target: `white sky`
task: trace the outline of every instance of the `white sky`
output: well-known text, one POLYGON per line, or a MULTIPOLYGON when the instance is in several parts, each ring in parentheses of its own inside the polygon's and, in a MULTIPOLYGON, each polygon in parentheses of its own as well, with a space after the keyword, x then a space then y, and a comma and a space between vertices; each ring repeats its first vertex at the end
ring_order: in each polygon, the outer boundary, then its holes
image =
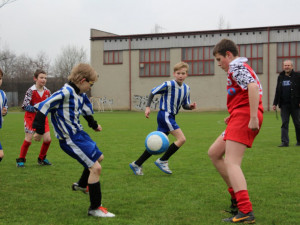
POLYGON ((224 18, 226 28, 242 28, 300 24, 300 0, 278 1, 272 0, 158 0, 19 0, 0 8, 0 48, 6 47, 18 55, 23 54, 34 57, 41 51, 45 52, 53 62, 63 46, 72 45, 85 48, 89 58, 90 38, 90 29, 93 28, 121 35, 153 33, 156 24, 164 28, 161 32, 172 32, 193 31, 214 30, 218 29, 220 17, 224 18))

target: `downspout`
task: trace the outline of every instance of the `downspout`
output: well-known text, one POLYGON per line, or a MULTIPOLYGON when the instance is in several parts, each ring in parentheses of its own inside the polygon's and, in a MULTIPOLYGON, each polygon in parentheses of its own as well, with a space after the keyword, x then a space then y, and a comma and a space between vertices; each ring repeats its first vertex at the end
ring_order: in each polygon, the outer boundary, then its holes
POLYGON ((267 56, 268 63, 267 67, 268 71, 267 74, 267 81, 268 97, 267 95, 268 99, 267 103, 268 105, 267 110, 270 111, 270 27, 268 27, 268 58, 267 56))
POLYGON ((131 78, 132 74, 131 73, 131 37, 129 37, 129 108, 130 112, 132 110, 132 106, 131 93, 131 78))

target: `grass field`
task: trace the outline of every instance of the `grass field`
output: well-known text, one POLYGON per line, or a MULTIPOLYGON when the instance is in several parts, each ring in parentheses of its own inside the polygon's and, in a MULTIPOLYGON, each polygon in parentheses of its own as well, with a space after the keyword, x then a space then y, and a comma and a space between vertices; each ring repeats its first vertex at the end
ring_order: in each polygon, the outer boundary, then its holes
MULTIPOLYGON (((225 224, 220 220, 230 215, 221 212, 229 206, 230 200, 226 187, 207 156, 207 150, 216 137, 224 130, 225 126, 222 119, 228 114, 224 112, 179 113, 176 120, 185 134, 187 141, 183 147, 170 159, 169 164, 173 174, 169 175, 163 173, 153 164, 157 157, 151 157, 143 166, 145 176, 134 176, 128 164, 136 159, 144 149, 144 139, 150 131, 156 130, 156 112, 151 113, 150 119, 145 119, 143 112, 114 112, 96 113, 95 118, 102 125, 103 131, 99 134, 90 129, 82 117, 82 122, 86 130, 98 144, 99 148, 103 151, 105 158, 102 164, 103 168, 101 180, 104 207, 116 214, 116 218, 95 218, 86 216, 89 203, 89 196, 71 191, 71 184, 77 181, 82 171, 81 165, 64 153, 59 147, 58 142, 52 134, 53 139, 47 157, 54 165, 50 167, 42 167, 37 165, 37 159, 41 143, 32 143, 27 156, 26 168, 16 168, 15 161, 19 154, 19 150, 24 138, 23 123, 23 113, 17 112, 8 114, 0 131, 0 139, 6 156, 0 164, 0 224, 23 224, 27 225, 44 224, 54 225, 67 224, 77 225, 99 224, 122 225, 186 225, 184 224, 210 225, 225 224)), ((290 136, 291 142, 289 148, 278 148, 280 141, 280 120, 276 120, 274 113, 266 112, 260 133, 254 143, 253 148, 246 151, 242 166, 248 183, 248 187, 256 218, 256 224, 265 225, 295 225, 300 224, 300 147, 295 147, 295 134, 292 122, 290 126, 290 136)))

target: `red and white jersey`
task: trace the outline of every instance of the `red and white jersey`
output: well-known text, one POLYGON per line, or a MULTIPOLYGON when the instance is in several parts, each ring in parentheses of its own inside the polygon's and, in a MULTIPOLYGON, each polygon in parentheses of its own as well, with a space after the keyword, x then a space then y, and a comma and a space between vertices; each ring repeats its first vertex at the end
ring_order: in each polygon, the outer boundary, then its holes
POLYGON ((248 59, 243 57, 239 57, 232 61, 229 65, 229 69, 227 79, 227 93, 228 91, 227 100, 227 104, 228 112, 231 113, 234 109, 244 107, 249 107, 248 84, 251 83, 256 83, 259 87, 259 96, 260 94, 259 103, 259 108, 263 113, 262 96, 262 87, 256 74, 252 68, 246 63, 248 59))
POLYGON ((46 99, 51 96, 51 94, 50 90, 45 87, 43 87, 43 92, 38 92, 38 91, 35 84, 29 88, 26 93, 25 96, 22 107, 26 112, 25 115, 26 117, 26 113, 35 113, 34 106, 36 104, 46 99))
MULTIPOLYGON (((22 107, 25 111, 24 120, 25 132, 28 133, 32 133, 35 131, 32 127, 33 122, 36 114, 36 110, 34 109, 34 105, 38 103, 43 101, 51 96, 51 94, 50 90, 45 87, 43 87, 43 91, 42 92, 38 92, 38 91, 35 84, 29 88, 26 93, 25 96, 22 107)), ((49 132, 49 127, 48 120, 46 117, 45 122, 45 132, 49 132)))

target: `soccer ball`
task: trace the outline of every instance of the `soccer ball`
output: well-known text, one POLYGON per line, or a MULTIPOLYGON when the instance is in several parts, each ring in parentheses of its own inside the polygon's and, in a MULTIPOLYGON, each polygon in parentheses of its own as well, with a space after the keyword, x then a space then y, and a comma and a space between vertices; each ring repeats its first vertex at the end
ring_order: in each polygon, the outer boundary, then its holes
POLYGON ((147 136, 145 140, 145 146, 146 148, 149 153, 155 155, 160 154, 164 152, 168 149, 169 145, 169 140, 167 136, 167 135, 162 132, 158 131, 154 131, 147 135, 147 136))

